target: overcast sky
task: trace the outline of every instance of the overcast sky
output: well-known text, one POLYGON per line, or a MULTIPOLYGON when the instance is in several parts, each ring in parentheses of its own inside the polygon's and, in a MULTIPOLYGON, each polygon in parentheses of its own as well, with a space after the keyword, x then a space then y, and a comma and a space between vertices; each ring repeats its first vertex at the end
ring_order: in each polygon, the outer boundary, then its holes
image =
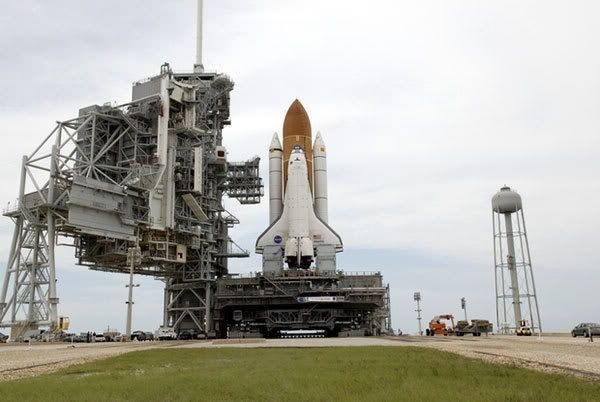
MULTIPOLYGON (((321 130, 328 148, 330 225, 343 237, 345 250, 337 259, 342 270, 380 270, 391 286, 393 325, 407 332, 417 331, 412 292, 422 291, 424 318, 449 312, 461 316, 459 298, 467 297, 471 318, 495 319, 491 214, 490 197, 505 183, 522 194, 544 330, 565 331, 580 321, 600 321, 600 203, 600 24, 600 3, 593 1, 373 1, 205 0, 205 68, 229 74, 236 84, 232 97, 232 126, 226 128, 224 140, 231 160, 246 160, 256 154, 263 158, 261 170, 267 188, 267 153, 272 133, 281 129, 286 109, 298 97, 309 113, 314 131, 321 130)), ((158 73, 162 63, 168 61, 175 71, 190 71, 195 59, 195 1, 105 0, 100 2, 23 0, 3 3, 0 18, 0 121, 3 141, 0 150, 0 200, 4 205, 17 197, 20 155, 32 151, 58 120, 76 116, 78 109, 89 104, 130 100, 132 82, 158 73)), ((75 265, 70 247, 59 251, 58 284, 61 314, 70 315, 74 331, 100 330, 108 325, 124 331, 127 276, 94 272, 75 265)), ((162 318, 162 282, 139 277, 134 310, 134 328, 155 330, 162 318)), ((231 233, 235 240, 250 251, 269 220, 267 197, 259 206, 242 206, 230 199, 225 205, 243 222, 231 233)), ((0 219, 0 261, 7 261, 12 225, 9 218, 0 219)), ((234 272, 259 271, 260 255, 230 263, 234 272)))

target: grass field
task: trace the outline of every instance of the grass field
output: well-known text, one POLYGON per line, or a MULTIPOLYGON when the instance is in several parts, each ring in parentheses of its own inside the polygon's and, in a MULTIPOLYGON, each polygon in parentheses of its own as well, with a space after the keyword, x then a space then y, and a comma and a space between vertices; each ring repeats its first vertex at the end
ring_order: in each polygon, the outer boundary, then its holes
POLYGON ((325 401, 339 400, 360 401, 586 401, 600 400, 600 383, 557 375, 551 375, 514 367, 495 365, 429 349, 406 347, 340 347, 336 348, 190 349, 163 349, 129 353, 118 357, 71 367, 56 373, 22 380, 0 383, 0 401, 86 401, 93 400, 116 401, 122 400, 161 401, 200 400, 215 401, 229 400, 244 401, 325 401))

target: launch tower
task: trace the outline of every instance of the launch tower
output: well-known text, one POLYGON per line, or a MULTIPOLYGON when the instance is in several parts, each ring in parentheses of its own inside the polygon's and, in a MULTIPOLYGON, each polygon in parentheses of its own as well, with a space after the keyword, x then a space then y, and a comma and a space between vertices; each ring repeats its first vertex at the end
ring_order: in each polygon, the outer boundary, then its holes
POLYGON ((59 304, 55 249, 59 244, 73 247, 77 264, 97 271, 129 273, 152 276, 165 282, 163 325, 205 337, 287 336, 297 331, 308 331, 313 335, 363 335, 384 333, 390 329, 389 292, 379 272, 343 272, 336 267, 335 254, 343 249, 341 239, 328 225, 326 155, 322 137, 318 134, 313 145, 309 116, 298 100, 292 104, 284 121, 283 147, 275 135, 269 151, 270 203, 270 226, 257 243, 257 251, 263 253, 263 272, 250 275, 230 274, 227 259, 249 257, 249 253, 237 246, 228 233, 240 221, 223 207, 223 195, 245 204, 257 204, 263 195, 258 156, 241 162, 229 162, 223 140, 224 128, 230 124, 230 94, 234 85, 228 75, 204 71, 202 59, 202 0, 198 1, 197 56, 192 73, 174 73, 168 64, 162 65, 158 75, 133 83, 131 101, 117 106, 109 103, 81 108, 75 118, 60 122, 31 153, 23 157, 17 202, 4 212, 15 224, 7 265, 0 290, 0 327, 10 327, 12 339, 43 327, 59 330, 59 304))
MULTIPOLYGON (((81 108, 77 117, 59 123, 32 153, 23 157, 18 199, 5 213, 15 224, 8 262, 0 292, 0 326, 12 328, 12 338, 42 327, 57 328, 58 282, 54 249, 59 243, 73 247, 78 264, 94 270, 128 273, 127 250, 139 244, 141 259, 134 273, 157 277, 165 282, 163 324, 209 335, 216 331, 212 318, 215 281, 228 273, 228 258, 247 257, 248 252, 237 247, 227 232, 240 221, 223 208, 222 197, 226 195, 244 204, 257 204, 263 194, 258 157, 239 162, 229 161, 223 142, 223 129, 231 123, 229 104, 234 83, 227 75, 204 71, 202 63, 202 19, 198 18, 197 57, 193 73, 174 73, 168 64, 162 66, 158 75, 136 82, 132 87, 132 101, 121 105, 103 104, 81 108)), ((202 0, 198 1, 198 13, 202 16, 202 0)))

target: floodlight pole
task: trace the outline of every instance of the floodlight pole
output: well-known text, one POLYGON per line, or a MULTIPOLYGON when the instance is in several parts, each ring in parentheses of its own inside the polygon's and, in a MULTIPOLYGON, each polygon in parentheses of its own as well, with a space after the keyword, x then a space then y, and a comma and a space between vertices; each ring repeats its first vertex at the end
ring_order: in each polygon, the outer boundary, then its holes
POLYGON ((129 279, 128 290, 127 312, 126 333, 127 339, 130 340, 131 338, 132 311, 133 301, 133 287, 139 287, 139 284, 134 285, 133 282, 134 269, 136 264, 137 263, 141 262, 141 249, 140 251, 138 240, 136 240, 136 246, 128 249, 128 261, 130 266, 129 279))
POLYGON ((421 336, 423 335, 422 326, 422 322, 420 305, 420 301, 418 299, 417 304, 417 316, 419 327, 419 335, 421 336))
POLYGON ((420 292, 415 292, 414 295, 414 300, 416 301, 417 305, 417 309, 415 310, 417 313, 417 317, 419 329, 419 336, 423 335, 422 327, 422 323, 421 312, 420 303, 421 297, 420 292))

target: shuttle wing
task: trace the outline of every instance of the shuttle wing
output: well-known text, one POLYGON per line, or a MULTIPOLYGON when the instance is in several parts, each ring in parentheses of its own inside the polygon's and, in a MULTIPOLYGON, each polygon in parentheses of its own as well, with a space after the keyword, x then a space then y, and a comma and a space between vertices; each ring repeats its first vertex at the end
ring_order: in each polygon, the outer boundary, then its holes
MULTIPOLYGON (((284 246, 289 234, 288 214, 285 205, 281 216, 258 237, 256 244, 256 252, 261 254, 265 246, 278 245, 284 246)), ((319 218, 316 215, 313 208, 310 209, 309 224, 311 237, 314 245, 333 245, 338 252, 343 250, 343 243, 340 236, 330 227, 319 218)))
POLYGON ((324 222, 315 214, 314 209, 311 208, 310 219, 310 230, 312 237, 313 242, 315 246, 322 244, 331 245, 335 246, 336 251, 342 251, 343 245, 341 238, 335 231, 324 222))
POLYGON ((289 229, 287 215, 287 208, 284 207, 283 211, 279 218, 264 231, 258 238, 256 244, 256 252, 261 254, 265 246, 274 245, 285 245, 285 241, 288 237, 289 229))

